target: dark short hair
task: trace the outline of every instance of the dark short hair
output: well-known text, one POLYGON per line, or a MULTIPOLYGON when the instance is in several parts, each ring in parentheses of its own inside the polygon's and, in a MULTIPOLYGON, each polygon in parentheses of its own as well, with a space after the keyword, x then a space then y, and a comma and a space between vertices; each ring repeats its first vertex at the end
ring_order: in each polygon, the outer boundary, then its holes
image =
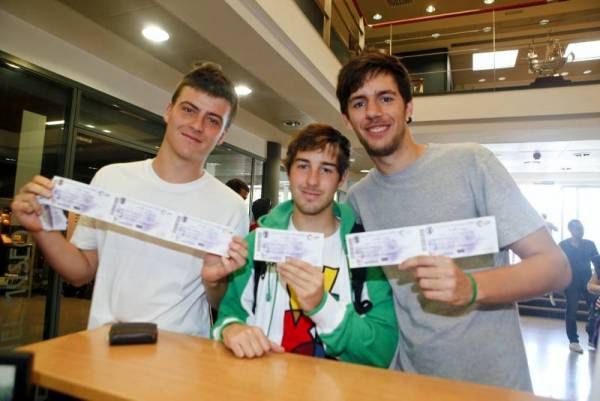
POLYGON ((269 212, 272 206, 272 201, 268 198, 260 198, 253 202, 251 207, 253 219, 257 220, 261 217, 269 212))
POLYGON ((249 187, 245 182, 240 179, 236 178, 233 178, 226 182, 226 185, 240 195, 242 190, 249 192, 249 187))
POLYGON ((379 74, 390 74, 394 79, 405 104, 409 103, 412 99, 412 94, 409 73, 405 66, 401 63, 397 57, 387 55, 377 51, 368 51, 351 59, 339 72, 336 93, 340 106, 340 111, 347 116, 348 101, 351 95, 363 86, 366 81, 379 74))
POLYGON ((220 65, 212 62, 205 61, 195 63, 191 71, 184 76, 177 86, 172 96, 171 103, 175 104, 180 94, 184 87, 190 87, 196 90, 202 91, 214 97, 224 99, 230 104, 231 108, 229 115, 225 124, 225 129, 229 128, 238 111, 238 98, 233 84, 224 74, 220 65))
POLYGON ((569 230, 573 229, 576 225, 580 225, 583 226, 580 220, 576 219, 573 219, 568 222, 568 226, 567 226, 569 230))
POLYGON ((337 157, 336 167, 341 179, 349 167, 350 151, 350 141, 336 129, 328 125, 322 124, 310 124, 297 133, 289 144, 287 148, 285 163, 286 170, 289 173, 291 166, 299 151, 316 150, 324 150, 330 145, 332 150, 336 151, 337 157))

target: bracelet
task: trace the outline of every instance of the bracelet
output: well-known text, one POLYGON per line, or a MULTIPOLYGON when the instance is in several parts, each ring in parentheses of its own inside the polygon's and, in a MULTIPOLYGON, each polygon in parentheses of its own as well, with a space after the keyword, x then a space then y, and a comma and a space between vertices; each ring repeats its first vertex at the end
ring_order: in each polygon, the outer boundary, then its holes
POLYGON ((474 304, 477 298, 478 288, 477 284, 474 278, 471 273, 466 272, 465 274, 466 274, 469 279, 471 284, 472 294, 471 298, 467 305, 465 306, 470 306, 474 304))

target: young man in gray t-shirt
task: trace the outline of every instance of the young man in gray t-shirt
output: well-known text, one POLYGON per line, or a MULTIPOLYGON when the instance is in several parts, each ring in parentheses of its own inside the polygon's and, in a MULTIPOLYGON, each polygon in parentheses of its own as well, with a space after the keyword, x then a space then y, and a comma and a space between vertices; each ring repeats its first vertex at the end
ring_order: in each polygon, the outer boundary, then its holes
POLYGON ((401 339, 393 368, 449 378, 532 391, 515 301, 565 287, 571 278, 565 257, 548 233, 541 218, 525 199, 510 176, 490 151, 476 144, 443 145, 415 143, 409 127, 413 110, 412 95, 407 71, 396 58, 377 53, 365 53, 347 63, 339 73, 337 93, 343 117, 348 127, 352 128, 377 168, 349 190, 348 198, 367 231, 424 224, 495 215, 501 252, 494 255, 453 260, 447 257, 425 255, 408 259, 398 266, 387 266, 386 273, 394 291, 395 306, 401 339), (507 250, 512 249, 521 259, 519 263, 508 265, 507 250))

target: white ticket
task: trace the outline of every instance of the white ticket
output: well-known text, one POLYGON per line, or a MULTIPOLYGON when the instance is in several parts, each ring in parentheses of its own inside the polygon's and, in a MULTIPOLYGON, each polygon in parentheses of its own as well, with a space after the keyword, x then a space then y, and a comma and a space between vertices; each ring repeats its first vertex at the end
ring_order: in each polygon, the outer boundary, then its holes
POLYGON ((323 253, 324 237, 323 233, 282 230, 263 228, 257 228, 256 232, 254 254, 254 260, 273 262, 282 262, 289 258, 296 258, 307 262, 314 266, 323 266, 323 253))
POLYGON ((42 204, 42 213, 40 216, 42 227, 44 231, 61 231, 66 230, 67 226, 67 219, 62 209, 57 208, 46 204, 42 204))
POLYGON ((421 255, 441 255, 456 258, 486 254, 498 252, 498 241, 495 220, 493 216, 492 216, 433 224, 367 232, 347 235, 346 240, 348 251, 349 264, 351 268, 374 266, 381 266, 398 264, 411 257, 421 255))
POLYGON ((225 226, 195 218, 158 206, 108 192, 104 190, 61 177, 55 177, 52 198, 38 197, 38 201, 43 205, 43 213, 41 219, 44 230, 64 230, 66 226, 66 218, 61 210, 67 210, 146 234, 164 240, 208 252, 226 256, 233 234, 232 230, 225 226))

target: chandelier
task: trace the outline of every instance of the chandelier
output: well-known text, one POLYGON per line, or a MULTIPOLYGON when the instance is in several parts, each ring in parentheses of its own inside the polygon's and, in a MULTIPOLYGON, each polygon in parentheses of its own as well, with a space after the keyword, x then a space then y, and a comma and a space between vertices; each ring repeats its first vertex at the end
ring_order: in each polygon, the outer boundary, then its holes
POLYGON ((529 50, 527 55, 529 67, 529 72, 535 74, 536 78, 554 76, 559 73, 567 61, 572 61, 574 58, 573 52, 565 56, 563 47, 558 39, 548 39, 546 45, 545 54, 543 59, 536 53, 533 41, 529 44, 529 50))

